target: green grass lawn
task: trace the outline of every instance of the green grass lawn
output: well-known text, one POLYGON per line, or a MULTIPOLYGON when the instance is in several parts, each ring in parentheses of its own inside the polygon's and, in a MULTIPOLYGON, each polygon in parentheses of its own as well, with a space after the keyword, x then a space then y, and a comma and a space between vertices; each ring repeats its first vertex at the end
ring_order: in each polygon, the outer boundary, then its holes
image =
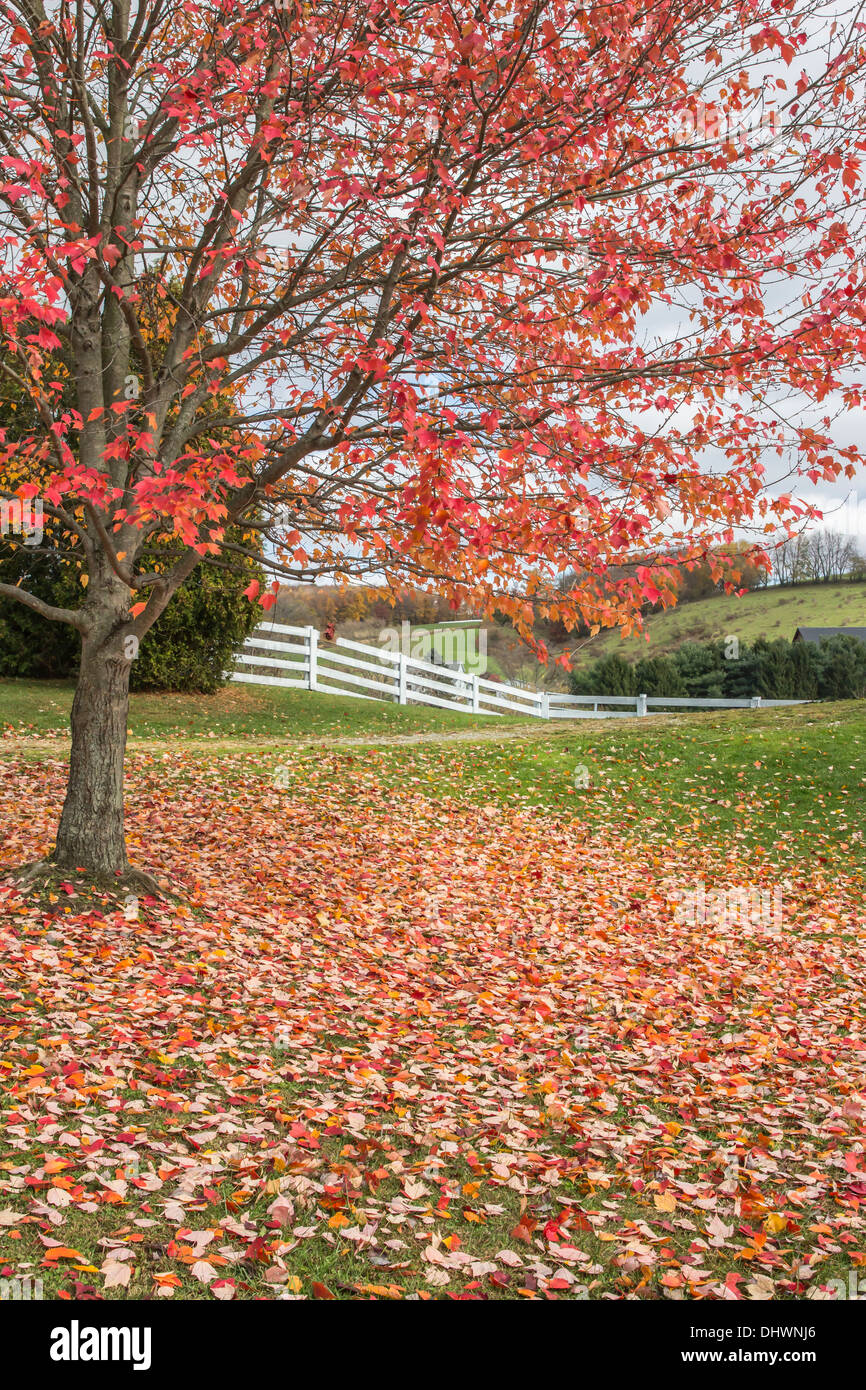
MULTIPOLYGON (((865 860, 863 832, 866 815, 866 705, 862 702, 841 702, 757 711, 743 710, 652 716, 642 720, 612 720, 538 725, 525 736, 480 743, 441 743, 369 748, 365 763, 377 776, 432 796, 526 804, 582 820, 589 834, 611 831, 665 844, 673 835, 766 852, 789 863, 824 855, 861 867, 865 860)), ((321 777, 342 777, 349 752, 336 749, 319 765, 321 777)), ((303 781, 316 776, 310 749, 297 753, 303 781)))
MULTIPOLYGON (((158 739, 172 735, 223 740, 238 738, 370 736, 471 728, 523 722, 519 717, 498 719, 423 706, 408 706, 273 687, 230 684, 212 696, 143 692, 131 695, 129 731, 131 739, 158 739)), ((0 729, 8 733, 42 735, 68 734, 73 682, 41 681, 0 681, 0 729)))

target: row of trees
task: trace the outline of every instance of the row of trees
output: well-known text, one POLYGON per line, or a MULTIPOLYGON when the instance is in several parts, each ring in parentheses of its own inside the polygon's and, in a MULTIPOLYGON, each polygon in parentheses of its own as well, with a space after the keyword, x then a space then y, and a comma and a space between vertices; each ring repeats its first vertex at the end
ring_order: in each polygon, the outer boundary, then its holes
POLYGON ((780 699, 845 699, 866 697, 866 644, 850 636, 839 635, 823 640, 820 645, 760 638, 752 645, 727 642, 685 643, 672 655, 661 655, 630 663, 617 653, 605 656, 589 666, 571 673, 570 684, 574 694, 677 696, 693 698, 743 698, 757 696, 780 699))
POLYGON ((866 581, 866 557, 858 549, 853 539, 839 531, 820 529, 807 534, 800 534, 782 543, 773 553, 773 573, 778 583, 783 584, 813 582, 866 581))
POLYGON ((312 625, 322 629, 331 624, 370 621, 390 625, 406 620, 415 625, 454 620, 458 616, 454 606, 446 597, 422 590, 403 588, 394 593, 385 585, 357 585, 285 585, 281 587, 271 617, 278 622, 293 625, 312 625))

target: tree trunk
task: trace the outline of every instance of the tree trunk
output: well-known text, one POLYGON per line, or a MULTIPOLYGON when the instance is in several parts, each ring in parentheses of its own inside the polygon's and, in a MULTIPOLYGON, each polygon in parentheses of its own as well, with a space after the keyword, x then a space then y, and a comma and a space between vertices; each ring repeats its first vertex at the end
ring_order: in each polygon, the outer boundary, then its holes
POLYGON ((123 818, 123 779, 129 699, 130 663, 117 636, 97 642, 84 637, 80 673, 71 713, 72 746, 68 782, 53 858, 57 866, 67 869, 80 868, 95 876, 127 872, 128 866, 123 818))

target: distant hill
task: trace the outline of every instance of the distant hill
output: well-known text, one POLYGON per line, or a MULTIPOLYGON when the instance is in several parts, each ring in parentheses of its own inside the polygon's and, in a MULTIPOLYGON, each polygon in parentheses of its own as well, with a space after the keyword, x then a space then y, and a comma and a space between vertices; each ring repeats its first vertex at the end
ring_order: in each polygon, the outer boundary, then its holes
POLYGON ((759 637, 792 639, 798 626, 866 626, 866 583, 845 583, 786 585, 752 591, 741 597, 718 595, 651 615, 646 621, 647 642, 643 636, 621 639, 617 630, 608 630, 582 643, 574 664, 581 665, 616 650, 628 660, 669 653, 688 641, 703 642, 734 635, 742 642, 752 642, 759 637))
MULTIPOLYGON (((792 638, 798 626, 866 626, 866 583, 839 582, 789 585, 751 591, 740 599, 718 594, 651 615, 646 621, 649 644, 641 636, 622 640, 616 628, 580 642, 576 637, 564 644, 550 644, 551 657, 571 651, 578 667, 614 650, 631 660, 673 651, 685 641, 702 642, 735 634, 742 642, 752 642, 759 636, 792 638)), ((385 630, 399 630, 402 613, 383 606, 383 614, 332 612, 328 605, 337 591, 305 589, 300 586, 283 589, 275 618, 278 622, 308 624, 323 628, 328 621, 335 621, 338 636, 378 645, 385 630)), ((484 638, 478 633, 472 638, 474 651, 486 648, 487 674, 507 682, 567 689, 568 676, 560 666, 540 667, 509 625, 487 624, 484 638)), ((453 624, 456 616, 446 606, 443 612, 405 613, 413 627, 445 620, 453 624)), ((361 589, 348 591, 357 600, 361 589)))

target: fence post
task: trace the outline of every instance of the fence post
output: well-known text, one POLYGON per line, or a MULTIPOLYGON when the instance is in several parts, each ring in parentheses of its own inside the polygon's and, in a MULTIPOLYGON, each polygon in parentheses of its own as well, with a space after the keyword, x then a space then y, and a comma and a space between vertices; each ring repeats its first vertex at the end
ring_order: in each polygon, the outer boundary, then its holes
POLYGON ((761 696, 753 696, 750 700, 750 708, 755 709, 759 709, 761 706, 761 696))
POLYGON ((398 700, 399 704, 403 705, 407 704, 407 657, 402 651, 398 656, 398 700))
POLYGON ((647 695, 643 693, 636 696, 636 714, 639 716, 645 716, 647 713, 647 695))
POLYGON ((309 669, 307 675, 307 688, 313 692, 317 687, 317 654, 318 630, 310 625, 307 629, 307 652, 309 663, 309 669))
POLYGON ((479 678, 477 674, 472 674, 472 710, 475 714, 480 712, 479 690, 479 678))
POLYGON ((549 693, 545 691, 541 695, 541 704, 540 717, 547 720, 550 720, 550 702, 549 693))

